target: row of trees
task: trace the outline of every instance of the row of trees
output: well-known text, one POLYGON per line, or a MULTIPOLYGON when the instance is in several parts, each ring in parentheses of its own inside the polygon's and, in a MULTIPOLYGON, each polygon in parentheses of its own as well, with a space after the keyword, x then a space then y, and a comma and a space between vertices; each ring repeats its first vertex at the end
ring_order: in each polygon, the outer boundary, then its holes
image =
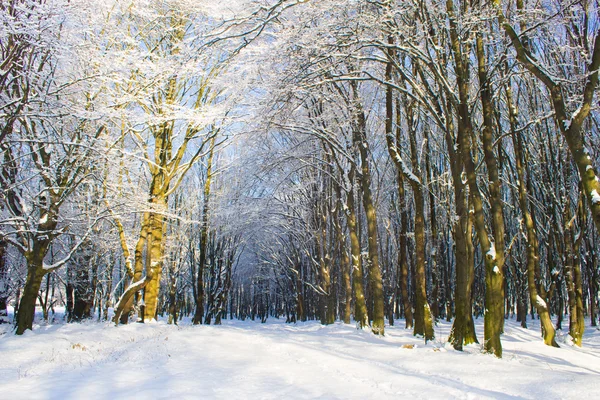
MULTIPOLYGON (((97 292, 101 289, 105 312, 116 292, 120 297, 115 307, 115 320, 126 320, 141 289, 144 293, 144 318, 152 319, 155 315, 164 262, 168 255, 166 232, 174 232, 184 217, 201 225, 199 258, 203 267, 208 253, 208 241, 228 243, 232 240, 208 231, 207 220, 212 158, 227 137, 222 130, 236 117, 232 107, 239 92, 226 86, 228 59, 255 38, 267 12, 279 12, 277 6, 225 21, 227 10, 204 10, 189 2, 108 2, 92 5, 85 2, 15 0, 2 3, 2 174, 2 212, 1 227, 3 310, 8 296, 15 296, 17 335, 32 327, 38 296, 45 309, 47 301, 39 295, 43 279, 67 264, 66 300, 76 319, 89 315, 97 292), (178 209, 182 201, 173 195, 189 175, 188 191, 205 184, 206 190, 191 198, 206 204, 198 210, 189 200, 185 212, 178 209), (104 279, 102 290, 99 279, 102 274, 104 279)), ((198 300, 202 303, 202 270, 200 266, 198 300)), ((170 267, 170 279, 176 279, 170 267)))
MULTIPOLYGON (((285 280, 308 279, 320 296, 318 314, 323 323, 349 318, 351 295, 354 291, 354 318, 361 324, 369 323, 375 333, 383 333, 384 317, 403 312, 408 325, 427 340, 433 337, 432 321, 442 315, 455 316, 450 340, 456 348, 476 341, 472 313, 484 313, 484 349, 501 357, 501 335, 508 310, 514 309, 525 326, 528 309, 540 319, 545 344, 557 346, 552 315, 557 315, 560 328, 565 308, 569 316, 569 332, 575 343, 581 345, 586 311, 596 325, 598 294, 598 178, 593 160, 598 160, 597 115, 593 111, 600 52, 596 28, 597 6, 591 3, 463 2, 352 2, 342 5, 333 1, 302 9, 286 28, 275 64, 280 68, 271 93, 274 102, 266 104, 269 130, 280 154, 273 167, 285 170, 275 193, 283 215, 280 230, 298 232, 278 246, 286 250, 270 251, 276 271, 289 270, 285 280)), ((298 285, 287 285, 298 305, 307 298, 298 285)))
POLYGON ((436 319, 454 320, 450 340, 457 349, 477 341, 473 317, 484 315, 483 349, 501 357, 504 319, 513 312, 525 327, 529 315, 539 317, 545 344, 556 346, 555 330, 568 314, 570 337, 581 346, 586 314, 596 325, 600 277, 597 236, 600 225, 600 182, 596 174, 600 137, 594 100, 600 64, 597 4, 592 2, 366 1, 311 1, 235 2, 226 6, 202 6, 186 1, 113 2, 94 6, 78 2, 13 0, 3 3, 1 114, 0 312, 15 303, 17 334, 33 327, 35 305, 41 305, 46 318, 56 302, 65 303, 71 320, 98 315, 125 324, 135 312, 142 321, 167 313, 171 323, 188 314, 195 323, 220 323, 222 318, 285 316, 291 322, 316 318, 326 325, 340 320, 384 334, 385 323, 402 317, 415 334, 432 341, 436 319))

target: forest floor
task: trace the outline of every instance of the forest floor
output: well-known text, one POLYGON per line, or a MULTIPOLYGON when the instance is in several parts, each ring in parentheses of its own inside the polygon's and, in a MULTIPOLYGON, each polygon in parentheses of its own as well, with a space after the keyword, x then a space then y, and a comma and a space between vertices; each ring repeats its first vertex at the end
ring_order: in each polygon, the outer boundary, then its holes
MULTIPOLYGON (((404 321, 397 321, 395 326, 386 328, 386 336, 379 337, 340 323, 325 327, 316 322, 285 324, 282 320, 270 319, 264 324, 251 321, 226 321, 220 326, 193 326, 185 319, 179 326, 169 325, 164 321, 115 327, 108 323, 41 324, 21 337, 13 336, 8 325, 0 325, 0 398, 7 399, 223 399, 450 399, 516 398, 535 399, 598 399, 600 387, 600 331, 587 326, 582 348, 573 347, 564 333, 559 332, 559 348, 546 347, 540 340, 538 321, 529 321, 530 329, 523 329, 514 321, 508 320, 503 338, 504 356, 501 360, 481 352, 481 345, 471 345, 462 352, 455 351, 446 341, 451 325, 441 321, 436 328, 436 340, 426 344, 403 327, 404 321)), ((477 319, 477 332, 481 340, 483 319, 477 319)))

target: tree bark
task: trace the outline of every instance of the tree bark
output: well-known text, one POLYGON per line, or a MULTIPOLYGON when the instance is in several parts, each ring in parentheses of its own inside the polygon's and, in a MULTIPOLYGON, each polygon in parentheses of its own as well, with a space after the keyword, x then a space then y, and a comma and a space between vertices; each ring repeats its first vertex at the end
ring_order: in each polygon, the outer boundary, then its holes
MULTIPOLYGON (((158 297, 163 266, 164 248, 164 214, 156 212, 151 212, 149 216, 149 227, 147 249, 149 256, 146 266, 146 277, 151 276, 151 278, 145 286, 144 291, 144 320, 150 321, 156 318, 157 310, 158 297)), ((155 202, 162 210, 166 210, 167 205, 165 198, 158 197, 155 202)))
POLYGON ((332 181, 335 187, 335 191, 337 200, 337 204, 332 213, 336 232, 336 240, 340 257, 340 272, 342 280, 342 287, 344 292, 343 301, 342 319, 344 323, 349 324, 351 317, 351 311, 352 289, 350 276, 351 268, 350 259, 348 254, 348 250, 346 246, 346 237, 343 230, 338 210, 344 210, 344 202, 342 198, 341 189, 340 185, 332 179, 332 181))
MULTIPOLYGON (((565 278, 567 289, 569 313, 569 333, 575 345, 581 347, 585 327, 583 303, 583 295, 580 256, 579 258, 581 240, 582 236, 575 233, 575 218, 571 218, 570 208, 568 202, 565 206, 565 219, 566 223, 565 230, 565 262, 564 266, 565 270, 565 278)), ((581 198, 578 205, 579 212, 582 209, 581 198)))
POLYGON ((0 239, 0 324, 4 323, 8 323, 8 313, 7 309, 8 303, 8 266, 6 262, 6 251, 7 245, 5 241, 0 239))
POLYGON ((27 329, 31 330, 35 315, 35 307, 42 280, 46 273, 51 271, 44 268, 44 259, 50 246, 52 239, 51 237, 57 226, 59 210, 57 204, 57 199, 55 195, 51 193, 44 200, 47 208, 42 209, 42 216, 40 219, 35 236, 31 239, 33 243, 30 251, 25 252, 24 256, 27 262, 27 277, 19 305, 16 334, 19 335, 23 334, 27 329))
MULTIPOLYGON (((379 262, 379 251, 377 225, 377 217, 375 207, 373 203, 371 188, 371 176, 368 158, 368 144, 366 136, 366 121, 364 112, 360 104, 357 103, 356 117, 354 135, 354 144, 359 150, 361 165, 361 172, 360 181, 362 192, 363 201, 366 217, 368 238, 367 239, 369 259, 368 272, 369 270, 368 278, 369 286, 373 303, 373 311, 371 328, 372 332, 378 335, 383 335, 385 322, 383 289, 382 278, 379 262)), ((354 94, 356 95, 357 90, 354 86, 354 94)))
MULTIPOLYGON (((132 269, 131 264, 131 259, 128 250, 124 253, 125 257, 126 273, 132 275, 131 281, 127 286, 124 292, 114 308, 114 313, 113 322, 116 324, 127 324, 130 313, 134 305, 135 295, 144 288, 145 284, 140 281, 147 280, 143 277, 144 263, 144 249, 148 240, 148 233, 150 217, 150 213, 144 213, 142 219, 140 231, 134 252, 134 265, 132 269)), ((121 244, 124 250, 128 249, 126 243, 124 234, 121 239, 121 244)))
POLYGON ((539 252, 539 246, 537 238, 537 232, 530 209, 526 186, 525 167, 526 157, 525 157, 521 135, 517 131, 517 112, 513 102, 512 95, 511 80, 509 80, 506 87, 507 106, 509 111, 509 118, 513 145, 515 152, 516 169, 519 181, 518 183, 519 203, 523 217, 526 233, 527 252, 526 250, 527 277, 530 300, 531 304, 535 307, 541 322, 541 328, 544 344, 555 347, 559 347, 555 339, 555 331, 552 322, 548 305, 547 306, 548 298, 541 297, 541 294, 545 294, 541 282, 535 282, 540 279, 539 252), (538 293, 538 286, 541 290, 538 293))
POLYGON ((453 234, 455 245, 456 279, 455 286, 455 317, 448 340, 456 350, 462 350, 464 345, 478 343, 475 330, 472 312, 472 289, 474 278, 474 249, 472 239, 472 223, 469 217, 467 186, 462 177, 462 157, 459 146, 455 147, 455 142, 451 134, 454 130, 452 119, 448 118, 445 136, 450 162, 455 198, 455 211, 458 218, 453 227, 453 234))
POLYGON ((351 186, 347 194, 347 219, 351 248, 352 272, 352 286, 355 299, 354 318, 359 328, 363 328, 367 326, 369 321, 366 304, 363 283, 363 269, 361 257, 361 248, 358 233, 356 210, 354 197, 355 193, 353 188, 355 183, 355 164, 351 164, 348 180, 351 186))
POLYGON ((35 308, 40 287, 46 272, 43 267, 43 258, 39 255, 31 255, 28 260, 26 281, 19 305, 19 311, 17 321, 16 335, 22 335, 27 329, 31 330, 32 328, 35 314, 35 308))
POLYGON ((489 82, 482 34, 479 31, 476 35, 476 51, 478 63, 478 73, 480 88, 480 93, 483 115, 483 125, 481 133, 481 138, 483 143, 484 157, 488 172, 491 213, 492 231, 494 239, 494 247, 487 250, 484 256, 490 261, 486 273, 486 307, 487 311, 485 315, 485 344, 486 350, 501 356, 500 336, 504 329, 505 311, 504 307, 505 291, 504 268, 505 252, 505 233, 501 189, 501 183, 498 164, 493 147, 493 125, 494 112, 490 82, 489 82))
POLYGON ((411 109, 408 113, 409 135, 409 139, 411 151, 411 161, 413 170, 414 178, 409 180, 412 188, 415 207, 414 227, 415 233, 415 289, 416 298, 414 335, 422 335, 426 342, 434 339, 433 319, 427 296, 426 259, 426 253, 425 214, 424 193, 417 152, 416 133, 412 127, 414 126, 414 119, 411 109))
POLYGON ((398 181, 399 206, 401 217, 401 223, 399 239, 398 259, 399 269, 398 279, 402 302, 404 310, 405 324, 405 329, 412 329, 414 321, 412 303, 410 297, 408 284, 409 276, 409 266, 407 257, 408 247, 407 238, 409 217, 405 195, 404 180, 402 172, 398 171, 397 175, 398 181))
POLYGON ((212 172, 212 167, 214 152, 215 138, 211 140, 207 164, 206 179, 204 187, 203 208, 202 223, 200 235, 200 242, 198 268, 197 274, 196 291, 197 296, 195 300, 196 304, 195 314, 193 320, 193 325, 201 324, 204 314, 205 291, 204 288, 204 269, 206 261, 207 245, 209 226, 209 218, 208 216, 209 212, 212 172))

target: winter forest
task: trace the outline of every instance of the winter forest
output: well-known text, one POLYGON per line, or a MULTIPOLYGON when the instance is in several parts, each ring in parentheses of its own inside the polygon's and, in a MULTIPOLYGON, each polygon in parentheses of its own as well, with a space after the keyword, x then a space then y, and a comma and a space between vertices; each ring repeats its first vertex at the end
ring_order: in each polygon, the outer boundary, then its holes
MULTIPOLYGON (((14 382, 3 388, 18 398, 43 375, 78 368, 66 355, 77 350, 87 356, 101 341, 120 343, 122 358, 155 351, 130 365, 160 364, 163 356, 151 343, 169 335, 169 346, 201 353, 208 372, 219 342, 225 352, 244 341, 277 358, 276 346, 296 346, 309 365, 339 352, 356 362, 355 375, 376 380, 395 370, 421 365, 412 372, 441 369, 429 383, 445 389, 432 398, 497 397, 507 393, 528 398, 592 395, 594 381, 600 384, 600 114, 597 94, 600 63, 600 2, 589 0, 234 0, 0 0, 0 358, 27 357, 35 365, 52 346, 45 374, 19 363, 14 382), (556 386, 518 389, 514 380, 543 381, 543 364, 554 363, 556 386), (458 376, 462 367, 469 376, 489 372, 477 388, 445 382, 458 376), (71 342, 57 358, 60 337, 71 342), (512 383, 487 391, 497 379, 512 383), (382 368, 378 360, 390 369, 375 375, 369 368, 382 368)), ((325 389, 325 380, 306 392, 275 390, 277 383, 254 386, 255 394, 213 391, 204 398, 275 398, 284 394, 297 398, 373 398, 381 387, 325 389)), ((96 397, 134 397, 142 392, 97 391, 96 397)), ((431 398, 412 379, 410 389, 417 398, 431 398)), ((18 361, 0 369, 2 376, 13 374, 18 361)), ((328 367, 348 372, 341 357, 328 367)), ((308 372, 300 369, 291 374, 298 379, 308 372)), ((380 397, 401 393, 387 388, 380 397)))

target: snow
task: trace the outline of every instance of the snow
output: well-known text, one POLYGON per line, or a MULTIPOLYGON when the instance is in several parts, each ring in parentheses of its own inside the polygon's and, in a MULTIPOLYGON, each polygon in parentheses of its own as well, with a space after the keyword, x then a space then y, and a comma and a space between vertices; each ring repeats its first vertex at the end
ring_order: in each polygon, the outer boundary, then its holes
MULTIPOLYGON (((496 253, 495 244, 492 240, 490 243, 490 248, 486 254, 487 254, 487 256, 493 260, 497 259, 496 258, 496 253)), ((498 273, 495 271, 494 271, 494 272, 498 273)))
POLYGON ((396 161, 400 166, 402 170, 402 173, 410 180, 417 184, 421 184, 421 182, 419 178, 411 171, 396 151, 395 157, 396 161))
MULTIPOLYGON (((506 333, 503 337, 504 359, 481 353, 479 344, 467 346, 465 352, 458 352, 446 343, 451 324, 442 321, 436 328, 436 340, 427 344, 404 328, 401 320, 393 327, 386 326, 386 335, 382 338, 340 323, 325 327, 315 322, 289 324, 270 318, 266 324, 250 321, 225 321, 223 326, 192 326, 187 319, 180 326, 168 325, 163 321, 151 324, 133 324, 117 327, 107 323, 88 322, 79 324, 36 325, 34 330, 18 338, 7 331, 7 325, 0 326, 0 375, 0 392, 5 399, 199 398, 212 399, 371 399, 413 398, 417 399, 488 398, 590 398, 590 384, 599 380, 600 331, 588 329, 581 348, 568 345, 567 333, 558 332, 559 349, 546 346, 541 341, 538 321, 527 321, 531 329, 522 329, 513 319, 506 322, 506 333)), ((476 323, 480 341, 483 330, 481 317, 476 323)))
POLYGON ((536 303, 540 306, 544 308, 547 308, 547 305, 545 301, 538 295, 537 295, 536 299, 536 303))
POLYGON ((591 198, 592 204, 595 204, 600 203, 600 196, 597 190, 595 188, 591 193, 591 198))

